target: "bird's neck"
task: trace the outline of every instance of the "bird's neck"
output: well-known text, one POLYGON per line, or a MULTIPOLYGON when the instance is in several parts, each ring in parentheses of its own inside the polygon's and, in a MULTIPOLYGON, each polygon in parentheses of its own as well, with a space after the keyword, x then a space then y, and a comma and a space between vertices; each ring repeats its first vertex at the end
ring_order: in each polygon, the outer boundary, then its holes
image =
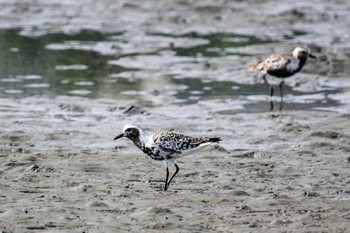
POLYGON ((136 146, 142 150, 144 150, 145 146, 145 140, 147 136, 143 131, 138 137, 130 138, 136 146))
POLYGON ((307 57, 300 57, 298 58, 299 60, 299 66, 296 72, 298 72, 302 69, 305 64, 307 60, 307 57))
POLYGON ((132 139, 131 139, 136 146, 142 150, 143 150, 144 146, 144 143, 141 142, 139 138, 134 138, 132 139))

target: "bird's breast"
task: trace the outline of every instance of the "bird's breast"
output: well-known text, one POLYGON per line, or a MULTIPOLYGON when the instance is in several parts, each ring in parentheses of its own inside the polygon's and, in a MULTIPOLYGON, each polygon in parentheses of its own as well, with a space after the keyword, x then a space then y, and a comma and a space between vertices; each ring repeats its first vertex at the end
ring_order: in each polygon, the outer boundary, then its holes
POLYGON ((143 147, 142 150, 145 154, 155 160, 164 160, 165 158, 163 154, 162 154, 160 150, 153 147, 143 147))

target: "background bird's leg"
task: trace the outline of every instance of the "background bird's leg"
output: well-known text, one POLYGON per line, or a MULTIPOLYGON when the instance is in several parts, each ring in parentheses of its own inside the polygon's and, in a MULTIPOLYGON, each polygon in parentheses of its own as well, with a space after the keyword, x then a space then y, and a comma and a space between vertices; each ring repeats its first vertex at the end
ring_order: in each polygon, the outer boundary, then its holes
POLYGON ((272 98, 274 93, 274 89, 273 86, 270 86, 270 111, 273 111, 274 107, 274 104, 272 98))
POLYGON ((262 80, 263 78, 265 84, 267 84, 270 88, 270 98, 269 96, 270 102, 270 110, 271 112, 274 108, 274 105, 272 99, 274 93, 274 89, 272 85, 269 84, 266 78, 266 74, 265 73, 262 77, 262 80))
POLYGON ((281 111, 283 106, 283 92, 284 80, 282 80, 279 85, 280 90, 280 94, 281 98, 280 106, 279 110, 281 111))
POLYGON ((167 189, 168 188, 171 182, 176 175, 178 173, 179 169, 178 165, 175 163, 174 164, 176 168, 176 170, 172 177, 170 179, 167 185, 167 189))

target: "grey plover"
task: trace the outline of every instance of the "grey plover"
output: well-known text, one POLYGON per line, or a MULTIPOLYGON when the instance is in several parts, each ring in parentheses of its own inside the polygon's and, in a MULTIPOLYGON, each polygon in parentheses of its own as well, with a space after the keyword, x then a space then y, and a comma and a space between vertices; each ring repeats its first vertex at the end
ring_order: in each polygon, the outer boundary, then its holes
POLYGON ((164 188, 163 190, 166 191, 170 184, 173 179, 179 171, 179 167, 176 163, 175 159, 180 158, 197 150, 204 147, 217 142, 221 141, 221 138, 215 137, 210 138, 208 137, 192 137, 172 132, 166 131, 157 131, 159 132, 147 131, 139 126, 134 124, 126 124, 123 128, 122 133, 115 137, 114 140, 124 137, 129 139, 148 156, 155 160, 164 161, 165 166, 166 170, 166 176, 164 188), (175 164, 175 172, 169 180, 169 171, 168 164, 175 164))
POLYGON ((252 71, 253 70, 257 70, 262 72, 262 78, 266 84, 270 85, 270 108, 272 112, 274 106, 272 101, 272 97, 274 93, 274 88, 267 82, 266 78, 266 74, 282 79, 279 85, 281 98, 280 106, 280 110, 282 110, 283 100, 283 91, 284 79, 289 77, 295 74, 301 70, 305 64, 309 56, 310 57, 316 59, 315 55, 312 55, 310 49, 305 46, 298 46, 292 52, 288 52, 279 54, 273 54, 262 60, 255 62, 251 64, 248 70, 252 71))

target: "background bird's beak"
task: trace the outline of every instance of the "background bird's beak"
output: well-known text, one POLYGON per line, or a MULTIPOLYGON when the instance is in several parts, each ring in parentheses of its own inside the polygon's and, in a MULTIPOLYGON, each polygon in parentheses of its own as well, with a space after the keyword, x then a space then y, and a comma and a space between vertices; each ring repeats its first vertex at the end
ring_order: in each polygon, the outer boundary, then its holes
POLYGON ((314 59, 317 59, 317 57, 312 54, 309 54, 309 58, 310 57, 314 59))
POLYGON ((114 140, 116 140, 122 137, 124 137, 124 133, 123 133, 119 135, 114 138, 114 140))

